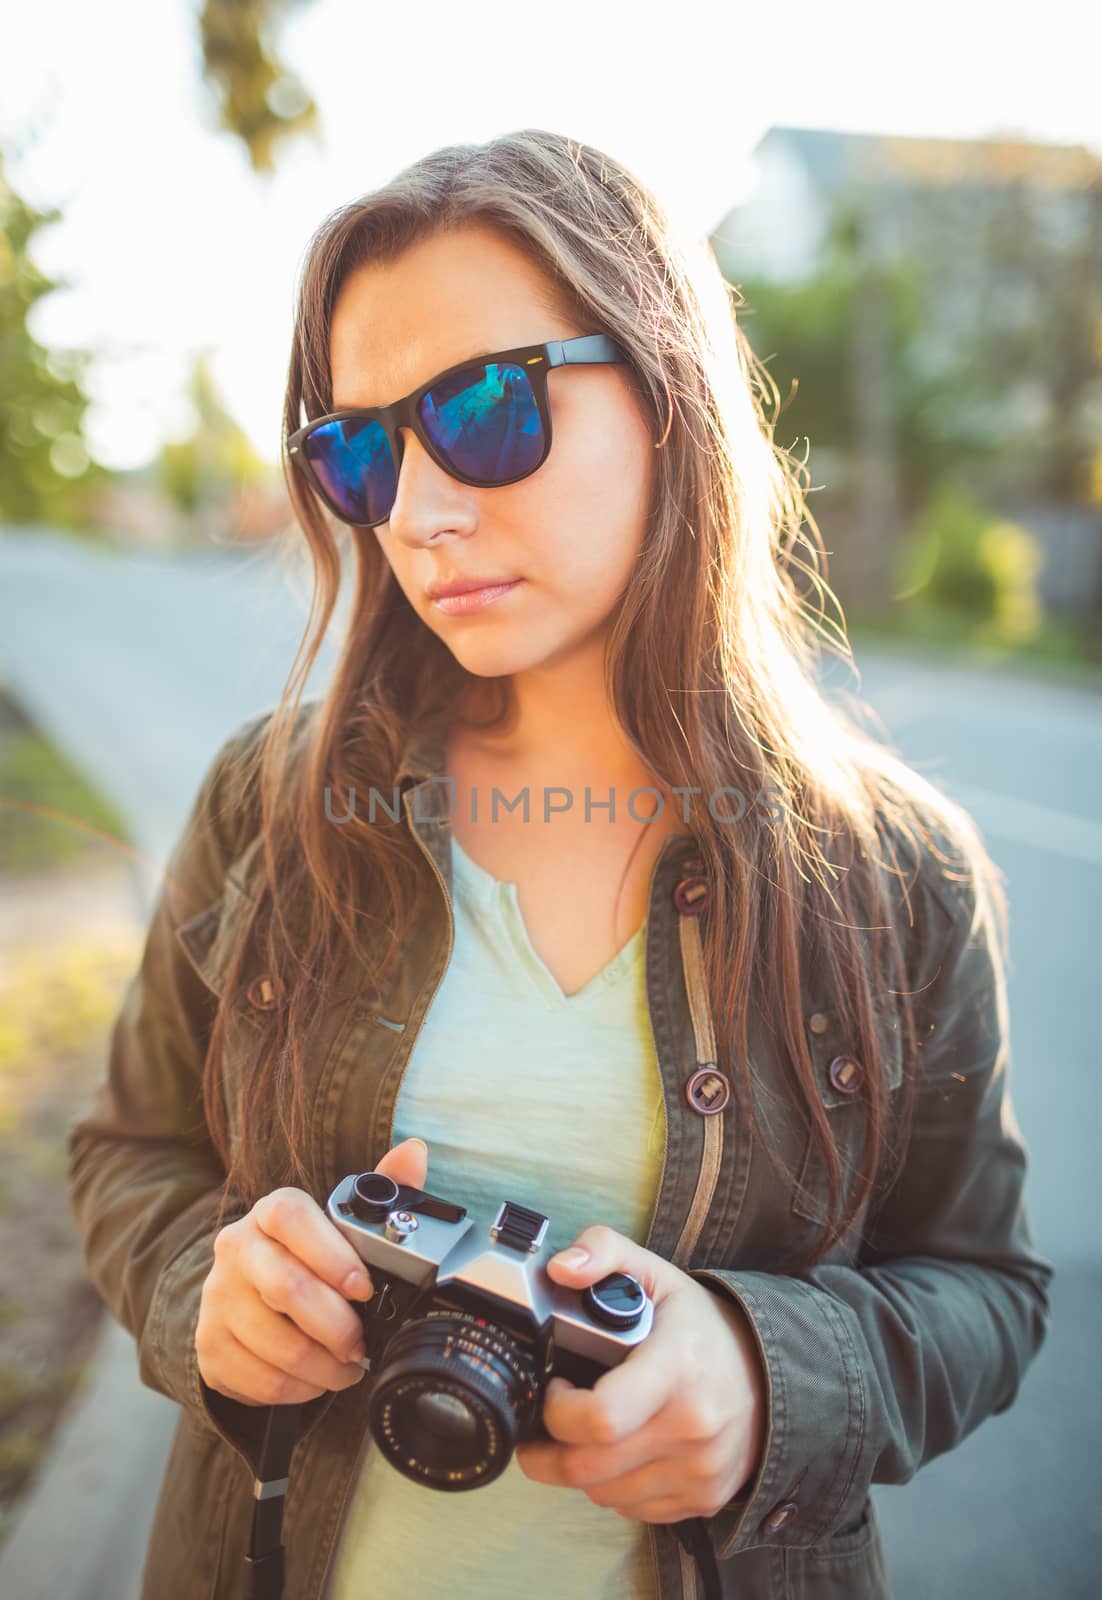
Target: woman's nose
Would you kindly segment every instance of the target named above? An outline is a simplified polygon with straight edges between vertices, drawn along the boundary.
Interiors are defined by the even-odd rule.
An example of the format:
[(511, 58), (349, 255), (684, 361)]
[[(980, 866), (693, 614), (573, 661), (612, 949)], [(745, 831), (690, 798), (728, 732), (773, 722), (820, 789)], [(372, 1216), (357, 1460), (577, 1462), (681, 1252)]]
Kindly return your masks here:
[(394, 503), (387, 524), (392, 535), (410, 545), (420, 545), (445, 528), (460, 532), (472, 531), (477, 521), (476, 489), (457, 481), (435, 461), (411, 429), (401, 428), (403, 450)]

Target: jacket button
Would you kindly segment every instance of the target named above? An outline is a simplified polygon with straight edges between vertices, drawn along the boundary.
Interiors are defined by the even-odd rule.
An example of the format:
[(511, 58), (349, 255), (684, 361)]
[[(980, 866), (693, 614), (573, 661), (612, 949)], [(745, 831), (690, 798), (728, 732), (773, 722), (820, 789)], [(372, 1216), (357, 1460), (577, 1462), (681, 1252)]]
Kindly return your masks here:
[(860, 1088), (864, 1079), (864, 1071), (862, 1065), (856, 1058), (849, 1056), (837, 1056), (829, 1063), (829, 1075), (832, 1085), (841, 1092), (853, 1094)]
[(274, 1009), (277, 1003), (276, 992), (271, 979), (266, 975), (260, 975), (252, 980), (247, 989), (247, 998), (253, 1007), (260, 1010), (267, 1010)]
[(690, 876), (679, 881), (673, 892), (673, 901), (677, 909), (681, 914), (697, 917), (706, 909), (710, 901), (710, 889), (707, 880), (701, 876)]
[(713, 1115), (723, 1111), (729, 1102), (731, 1090), (728, 1078), (713, 1065), (701, 1067), (693, 1073), (686, 1084), (686, 1098), (690, 1107), (702, 1115)]
[(776, 1531), (791, 1521), (798, 1513), (798, 1504), (790, 1501), (782, 1503), (773, 1509), (765, 1519), (764, 1524), (765, 1529), (770, 1532)]
[(829, 1025), (829, 1020), (827, 1014), (817, 1011), (811, 1014), (808, 1020), (808, 1025), (812, 1033), (817, 1035), (821, 1035), (826, 1032)]

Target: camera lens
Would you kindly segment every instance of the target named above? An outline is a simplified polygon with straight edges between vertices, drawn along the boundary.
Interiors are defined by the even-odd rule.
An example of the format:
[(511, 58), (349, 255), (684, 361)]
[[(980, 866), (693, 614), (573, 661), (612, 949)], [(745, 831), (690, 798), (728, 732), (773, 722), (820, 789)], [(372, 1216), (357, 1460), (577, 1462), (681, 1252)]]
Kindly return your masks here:
[(407, 1322), (390, 1341), (369, 1403), (369, 1424), (374, 1440), (394, 1467), (413, 1481), (450, 1492), (470, 1489), (491, 1482), (506, 1469), (517, 1442), (534, 1417), (540, 1399), (534, 1359), (505, 1331), (472, 1314), (437, 1310)]
[(411, 1421), (419, 1442), (424, 1441), (420, 1454), (432, 1453), (439, 1464), (459, 1466), (468, 1459), (477, 1441), (477, 1422), (465, 1402), (456, 1395), (437, 1390), (417, 1393), (413, 1400)]

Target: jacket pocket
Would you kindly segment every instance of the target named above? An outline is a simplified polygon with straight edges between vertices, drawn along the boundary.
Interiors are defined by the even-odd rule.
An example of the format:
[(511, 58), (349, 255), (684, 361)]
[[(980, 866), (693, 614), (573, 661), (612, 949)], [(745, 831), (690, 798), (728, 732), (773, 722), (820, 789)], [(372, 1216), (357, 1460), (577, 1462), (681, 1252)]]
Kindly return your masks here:
[(226, 877), (221, 898), (175, 929), (175, 936), (196, 972), (213, 994), (220, 998), (224, 993), (226, 974), (244, 926), (253, 909), (253, 899), (232, 875)]
[(858, 1526), (815, 1545), (789, 1547), (785, 1554), (785, 1600), (890, 1600), (890, 1591), (878, 1521), (871, 1497), (866, 1501)]
[[(266, 1047), (276, 1011), (284, 1002), (267, 970), (262, 947), (247, 931), (257, 903), (253, 893), (260, 840), (228, 869), (220, 898), (175, 929), (176, 939), (211, 995), (226, 1004), (220, 1077), (224, 1099), (231, 1157), (247, 1137), (256, 1138), (250, 1091), (258, 1062)], [(372, 1024), (373, 1050), (368, 1054), (376, 1072), (384, 1055), (398, 1048), (404, 1028), (400, 995), (396, 1014), (389, 994), (367, 984), (354, 992), (359, 977), (360, 951), (333, 978), (338, 997), (315, 1005), (301, 1049), (309, 1079), (306, 1087), (312, 1111), (305, 1150), (297, 1153), (313, 1171), (315, 1196), (320, 1202), (336, 1180), (330, 1147), (335, 1120), (329, 1110), (343, 1087), (333, 1079), (335, 1045), (360, 1016)], [(285, 1183), (290, 1154), (282, 1132), (257, 1139), (261, 1172), (272, 1189)], [(227, 997), (228, 974), (239, 945), (248, 941), (233, 995)], [(355, 1126), (348, 1133), (348, 1139), (359, 1139)], [(354, 1062), (342, 1063), (349, 1072)], [(341, 1167), (338, 1178), (351, 1168)]]
[[(829, 1118), (831, 1130), (843, 1164), (844, 1193), (848, 1196), (856, 1181), (855, 1164), (859, 1156), (864, 1136), (866, 1088), (870, 1066), (879, 1072), (889, 1092), (897, 1090), (903, 1079), (902, 1045), (899, 1034), (882, 1026), (877, 1033), (880, 1041), (878, 1061), (870, 1064), (862, 1060), (850, 1031), (843, 1027), (840, 1010), (822, 1007), (809, 1012), (805, 1018), (806, 1033), (820, 1101)], [(827, 1219), (828, 1186), (826, 1176), (809, 1128), (799, 1175), (792, 1197), (792, 1209), (797, 1215), (822, 1225)]]

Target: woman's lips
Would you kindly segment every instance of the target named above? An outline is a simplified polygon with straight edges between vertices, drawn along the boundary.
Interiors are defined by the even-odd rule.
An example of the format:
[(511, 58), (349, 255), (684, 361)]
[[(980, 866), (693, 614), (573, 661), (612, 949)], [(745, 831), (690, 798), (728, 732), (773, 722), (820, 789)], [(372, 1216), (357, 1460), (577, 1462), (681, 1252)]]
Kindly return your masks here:
[(448, 614), (461, 615), (482, 609), (521, 585), (526, 580), (518, 579), (510, 583), (493, 585), (456, 595), (436, 598), (432, 602), (435, 607)]

